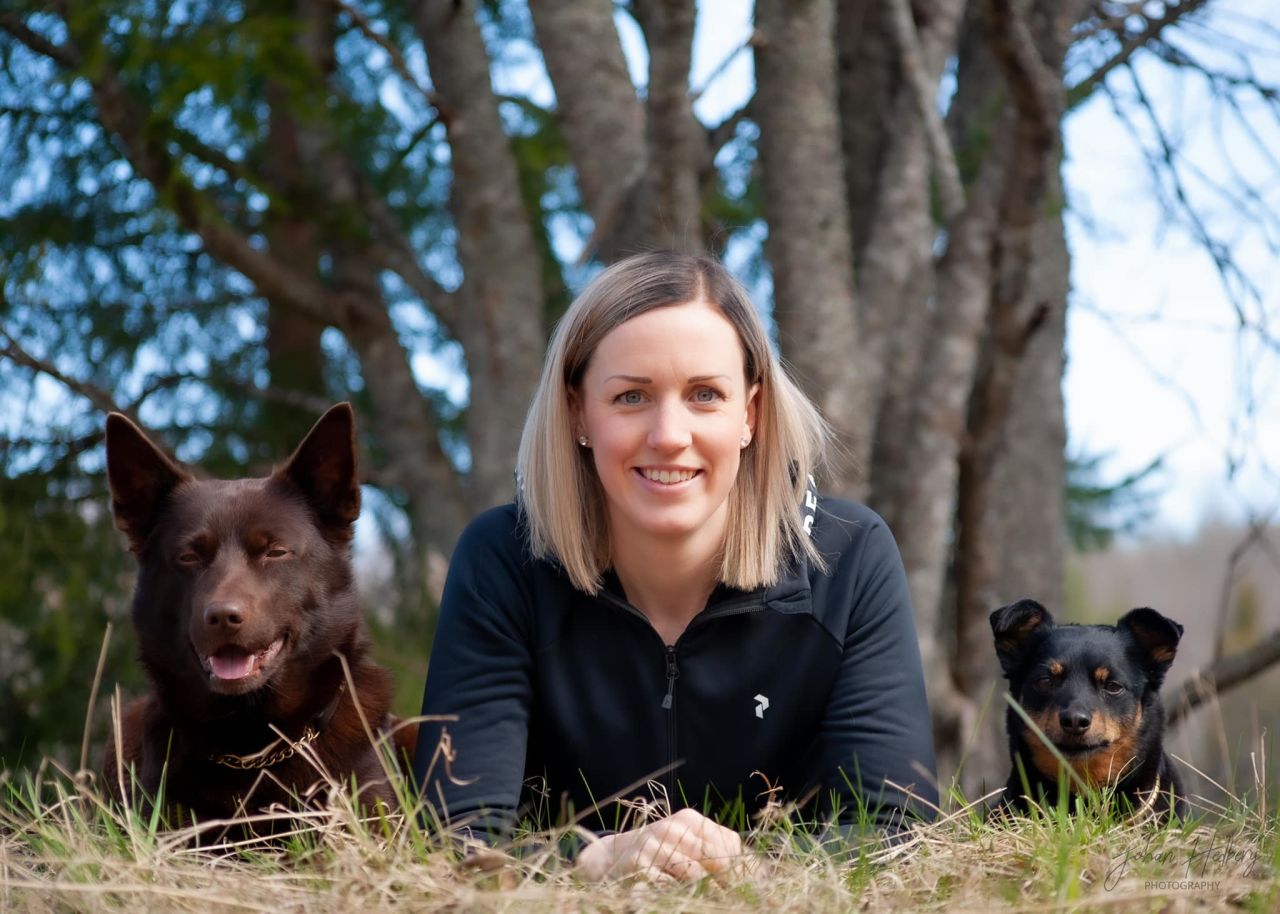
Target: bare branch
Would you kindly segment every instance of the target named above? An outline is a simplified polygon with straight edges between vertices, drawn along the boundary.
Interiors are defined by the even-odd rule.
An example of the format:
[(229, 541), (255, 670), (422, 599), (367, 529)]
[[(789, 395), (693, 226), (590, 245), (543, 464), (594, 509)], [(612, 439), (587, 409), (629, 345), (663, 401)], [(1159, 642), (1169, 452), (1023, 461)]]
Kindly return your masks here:
[(1212, 697), (1219, 696), (1270, 668), (1280, 660), (1280, 630), (1277, 630), (1248, 649), (1221, 659), (1194, 673), (1167, 700), (1167, 724), (1175, 726)]
[(438, 94), (420, 83), (409, 68), (400, 49), (384, 35), (375, 30), (367, 17), (344, 0), (328, 0), (331, 6), (349, 18), (361, 34), (384, 50), (388, 55), (393, 69), (404, 82), (418, 91), (430, 106), (436, 109), (442, 120), (448, 120)]
[(372, 251), (383, 267), (395, 273), (429, 306), (436, 317), (452, 336), (457, 338), (458, 304), (456, 295), (447, 291), (422, 266), (397, 217), (383, 197), (362, 175), (357, 175), (357, 192), (364, 211), (381, 242), (373, 246)]
[(718, 153), (734, 136), (739, 125), (753, 116), (754, 95), (739, 108), (727, 116), (718, 124), (708, 129), (710, 159), (714, 159)]
[(948, 223), (964, 208), (965, 195), (954, 151), (936, 103), (936, 86), (932, 85), (925, 66), (923, 53), (908, 0), (888, 0), (886, 6), (890, 30), (898, 47), (902, 72), (911, 89), (918, 113), (923, 122), (944, 217)]
[(1261, 294), (1235, 262), (1227, 245), (1212, 236), (1197, 209), (1191, 204), (1177, 166), (1177, 153), (1147, 94), (1137, 73), (1132, 67), (1128, 68), (1140, 108), (1145, 114), (1155, 135), (1159, 150), (1158, 155), (1149, 150), (1122, 109), (1113, 93), (1108, 93), (1118, 114), (1134, 134), (1156, 177), (1156, 187), (1160, 186), (1159, 175), (1167, 175), (1175, 199), (1195, 237), (1210, 256), (1221, 278), (1230, 304), (1235, 312), (1239, 326), (1248, 324), (1248, 317), (1233, 285), (1232, 279), (1246, 292), (1258, 300)]
[(1229, 602), (1239, 564), (1252, 548), (1260, 542), (1265, 542), (1270, 518), (1261, 519), (1252, 518), (1249, 522), (1247, 531), (1240, 541), (1235, 545), (1229, 554), (1220, 592), (1214, 645), (1213, 658), (1215, 662), (1221, 660), (1223, 656), (1227, 621), (1229, 613)]
[(689, 100), (691, 105), (697, 102), (710, 87), (728, 68), (741, 53), (751, 48), (754, 37), (754, 33), (732, 50), (716, 67), (708, 76), (701, 87), (693, 91)]
[(11, 13), (0, 14), (0, 28), (8, 32), (24, 45), (33, 51), (51, 59), (65, 68), (72, 69), (79, 67), (81, 60), (78, 52), (74, 47), (64, 44), (60, 46), (27, 26), (18, 15)]
[(256, 244), (219, 216), (216, 205), (197, 189), (165, 151), (163, 139), (152, 135), (144, 126), (147, 121), (104, 55), (99, 64), (101, 70), (91, 82), (102, 125), (119, 137), (134, 168), (157, 188), (170, 193), (173, 210), (186, 228), (200, 236), (210, 254), (245, 275), (265, 297), (282, 302), (322, 324), (344, 324), (348, 310), (359, 311), (370, 305), (350, 296), (338, 296), (311, 276), (298, 272)]
[(119, 406), (114, 397), (109, 391), (88, 383), (76, 379), (58, 369), (53, 363), (36, 357), (28, 352), (4, 330), (0, 330), (0, 355), (7, 358), (16, 364), (33, 369), (57, 381), (73, 392), (89, 400), (95, 407), (104, 412), (128, 412)]
[[(1206, 5), (1207, 0), (1187, 0), (1182, 3), (1166, 4), (1161, 15), (1153, 18), (1143, 17), (1147, 20), (1143, 28), (1124, 37), (1118, 51), (1094, 71), (1070, 87), (1067, 92), (1069, 109), (1088, 98), (1097, 87), (1119, 66), (1128, 64), (1133, 55), (1158, 38), (1165, 29)], [(1118, 38), (1120, 30), (1125, 29), (1125, 20), (1120, 20), (1115, 27)], [(1132, 15), (1142, 16), (1141, 8), (1133, 11)]]

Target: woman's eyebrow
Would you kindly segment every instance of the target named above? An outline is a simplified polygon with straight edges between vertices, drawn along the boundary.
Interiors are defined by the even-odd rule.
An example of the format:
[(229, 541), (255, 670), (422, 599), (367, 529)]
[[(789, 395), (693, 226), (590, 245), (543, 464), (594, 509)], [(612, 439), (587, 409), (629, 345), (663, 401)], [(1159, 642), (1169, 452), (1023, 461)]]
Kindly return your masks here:
[[(652, 378), (641, 376), (635, 376), (618, 374), (609, 376), (605, 382), (619, 380), (629, 383), (644, 384), (653, 384)], [(712, 380), (728, 380), (730, 376), (723, 374), (693, 376), (687, 379), (687, 383), (699, 383)]]

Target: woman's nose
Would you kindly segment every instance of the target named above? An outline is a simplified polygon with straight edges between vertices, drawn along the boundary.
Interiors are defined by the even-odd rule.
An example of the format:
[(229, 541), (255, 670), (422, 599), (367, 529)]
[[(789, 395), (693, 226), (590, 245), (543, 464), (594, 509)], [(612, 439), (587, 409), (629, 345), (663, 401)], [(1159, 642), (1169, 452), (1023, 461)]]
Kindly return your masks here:
[(670, 402), (662, 401), (652, 413), (653, 419), (649, 432), (649, 445), (656, 450), (670, 451), (687, 447), (692, 441), (687, 413), (682, 402)]

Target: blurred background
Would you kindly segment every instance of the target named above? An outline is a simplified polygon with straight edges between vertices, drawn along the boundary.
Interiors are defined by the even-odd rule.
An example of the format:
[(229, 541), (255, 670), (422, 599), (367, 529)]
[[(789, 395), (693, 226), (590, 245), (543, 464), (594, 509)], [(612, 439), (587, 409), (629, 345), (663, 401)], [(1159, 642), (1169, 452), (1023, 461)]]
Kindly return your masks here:
[[(971, 797), (1007, 776), (1003, 700), (986, 617), (995, 607), (1033, 595), (1062, 620), (1112, 622), (1131, 607), (1150, 604), (1187, 627), (1165, 694), (1177, 717), (1173, 750), (1224, 786), (1245, 792), (1280, 753), (1260, 754), (1280, 722), (1280, 117), (1280, 35), (1268, 0), (758, 0), (426, 0), (409, 4), (338, 0), (2, 2), (0, 25), (0, 770), (79, 762), (93, 675), (110, 622), (101, 695), (142, 689), (127, 613), (134, 565), (108, 515), (101, 431), (106, 410), (126, 411), (178, 457), (216, 476), (259, 475), (285, 457), (328, 403), (350, 398), (358, 410), (366, 500), (355, 552), (379, 658), (399, 674), (399, 711), (416, 712), (447, 558), (461, 526), (483, 507), (511, 500), (515, 447), (550, 329), (577, 290), (607, 262), (653, 246), (709, 251), (750, 287), (785, 360), (836, 428), (842, 451), (820, 486), (870, 503), (895, 529), (912, 588), (942, 767)], [(109, 722), (103, 699), (87, 724), (97, 747)]]

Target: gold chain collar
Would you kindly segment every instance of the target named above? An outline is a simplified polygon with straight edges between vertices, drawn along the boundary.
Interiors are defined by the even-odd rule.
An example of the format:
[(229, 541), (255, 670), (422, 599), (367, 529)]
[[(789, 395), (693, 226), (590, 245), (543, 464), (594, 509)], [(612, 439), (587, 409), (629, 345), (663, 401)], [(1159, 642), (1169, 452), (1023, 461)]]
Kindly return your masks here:
[(286, 741), (284, 747), (272, 749), (285, 738), (279, 738), (257, 753), (244, 756), (228, 753), (210, 756), (211, 761), (224, 766), (241, 770), (253, 770), (267, 768), (294, 756), (300, 748), (313, 742), (319, 735), (319, 729), (309, 724), (297, 741)]
[[(239, 770), (256, 770), (270, 767), (295, 756), (301, 748), (315, 741), (320, 734), (319, 725), (332, 717), (346, 689), (346, 683), (342, 682), (330, 704), (315, 722), (307, 725), (300, 737), (295, 742), (282, 735), (258, 752), (248, 755), (239, 755), (228, 753), (211, 755), (209, 759), (216, 764)], [(275, 749), (282, 741), (286, 744)]]

